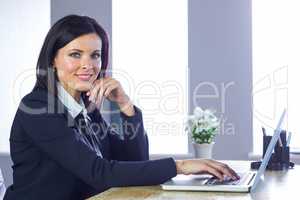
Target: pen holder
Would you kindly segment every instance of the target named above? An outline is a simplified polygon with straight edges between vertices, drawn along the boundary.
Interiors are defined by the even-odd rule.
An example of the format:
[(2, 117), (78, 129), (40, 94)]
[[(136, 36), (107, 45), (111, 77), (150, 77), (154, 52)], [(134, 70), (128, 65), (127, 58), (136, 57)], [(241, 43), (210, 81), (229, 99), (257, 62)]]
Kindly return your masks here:
[[(286, 142), (286, 131), (283, 130), (280, 134), (280, 138), (281, 142), (278, 140), (275, 147), (267, 166), (268, 171), (269, 170), (282, 170), (292, 168), (294, 167), (294, 163), (290, 161), (290, 149)], [(272, 138), (272, 136), (263, 136), (263, 157), (264, 157), (269, 144)], [(251, 168), (254, 169), (258, 169), (260, 166), (262, 161), (256, 161), (251, 163)]]

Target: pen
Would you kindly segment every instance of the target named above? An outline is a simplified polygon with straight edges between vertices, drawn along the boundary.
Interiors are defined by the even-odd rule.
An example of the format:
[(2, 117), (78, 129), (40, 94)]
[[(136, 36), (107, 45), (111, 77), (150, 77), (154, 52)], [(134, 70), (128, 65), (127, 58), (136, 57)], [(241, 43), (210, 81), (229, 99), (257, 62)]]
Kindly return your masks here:
[[(281, 146), (282, 148), (283, 144), (281, 138), (281, 136), (280, 136), (278, 140), (280, 148)], [(281, 133), (279, 134), (281, 135)], [(276, 131), (276, 130), (275, 129), (275, 131)]]
[(287, 140), (287, 146), (291, 145), (290, 144), (291, 138), (291, 134), (293, 133), (289, 132)]
[(266, 136), (266, 131), (264, 127), (262, 127), (263, 136)]

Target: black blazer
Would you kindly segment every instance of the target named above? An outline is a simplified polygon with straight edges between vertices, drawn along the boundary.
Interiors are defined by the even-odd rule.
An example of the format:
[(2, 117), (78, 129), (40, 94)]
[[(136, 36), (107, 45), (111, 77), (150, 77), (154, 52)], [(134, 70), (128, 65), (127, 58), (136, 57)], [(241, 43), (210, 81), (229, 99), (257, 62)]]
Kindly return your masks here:
[(94, 151), (78, 139), (74, 130), (74, 119), (69, 115), (67, 110), (57, 98), (50, 95), (43, 89), (36, 89), (23, 98), (16, 113), (11, 130), (10, 141), (10, 148), (13, 165), (13, 184), (7, 189), (4, 200), (33, 200), (37, 199), (52, 200), (69, 200), (84, 199), (101, 192), (111, 187), (150, 185), (160, 184), (176, 175), (176, 166), (174, 160), (170, 158), (149, 161), (148, 144), (148, 140), (144, 130), (141, 111), (135, 107), (136, 114), (131, 117), (122, 114), (124, 138), (122, 140), (116, 133), (103, 119), (98, 110), (88, 113), (93, 123), (99, 123), (101, 130), (99, 136), (101, 143), (101, 150), (103, 158), (96, 155)]

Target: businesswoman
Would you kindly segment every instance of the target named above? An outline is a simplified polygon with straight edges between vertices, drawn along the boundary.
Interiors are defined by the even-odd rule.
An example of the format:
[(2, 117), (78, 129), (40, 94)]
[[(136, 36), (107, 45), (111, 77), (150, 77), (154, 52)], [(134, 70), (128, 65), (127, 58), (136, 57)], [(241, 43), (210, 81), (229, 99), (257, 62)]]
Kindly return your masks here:
[[(175, 160), (171, 157), (157, 160), (149, 160), (148, 139), (143, 126), (142, 113), (131, 101), (118, 81), (105, 74), (108, 61), (108, 37), (102, 27), (92, 18), (85, 16), (70, 15), (61, 19), (51, 27), (46, 37), (38, 58), (36, 73), (37, 80), (33, 90), (22, 99), (16, 113), (11, 130), (10, 141), (11, 156), (13, 163), (13, 184), (6, 191), (4, 200), (33, 200), (37, 199), (66, 200), (84, 199), (101, 192), (111, 187), (150, 185), (159, 184), (179, 174), (209, 173), (221, 179), (225, 176), (238, 178), (234, 171), (226, 165), (213, 160)], [(116, 103), (121, 111), (122, 125), (124, 137), (120, 138), (116, 131), (107, 124), (102, 117), (99, 108), (104, 98)]]

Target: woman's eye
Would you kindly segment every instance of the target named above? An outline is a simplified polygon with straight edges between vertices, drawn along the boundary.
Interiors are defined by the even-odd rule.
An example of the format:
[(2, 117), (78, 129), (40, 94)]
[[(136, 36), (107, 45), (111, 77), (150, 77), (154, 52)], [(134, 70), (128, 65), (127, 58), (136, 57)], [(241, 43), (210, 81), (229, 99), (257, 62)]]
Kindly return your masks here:
[(96, 59), (100, 58), (100, 54), (98, 53), (94, 53), (93, 55), (92, 53), (92, 58), (95, 59)]
[(80, 53), (76, 52), (72, 52), (74, 53), (70, 53), (69, 56), (76, 58), (80, 58)]

